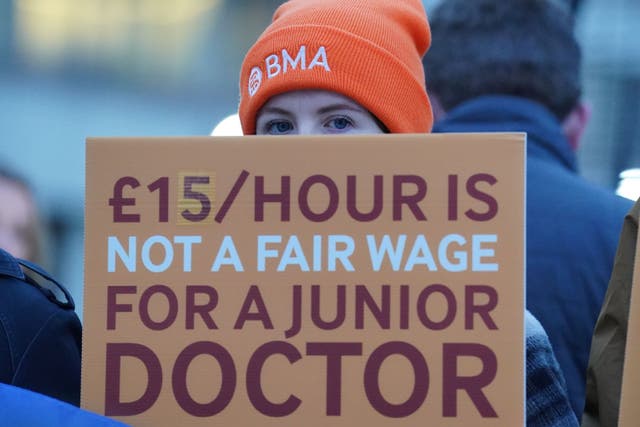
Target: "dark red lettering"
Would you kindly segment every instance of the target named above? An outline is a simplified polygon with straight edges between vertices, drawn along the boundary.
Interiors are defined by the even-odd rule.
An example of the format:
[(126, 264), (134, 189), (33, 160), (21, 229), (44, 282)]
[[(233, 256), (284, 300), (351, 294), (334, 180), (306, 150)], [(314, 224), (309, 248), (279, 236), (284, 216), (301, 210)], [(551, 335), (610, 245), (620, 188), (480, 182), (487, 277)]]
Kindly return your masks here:
[[(105, 389), (105, 416), (130, 416), (142, 413), (149, 409), (156, 401), (161, 391), (162, 381), (162, 371), (159, 359), (151, 349), (141, 344), (129, 343), (106, 343)], [(147, 382), (145, 391), (137, 400), (122, 403), (120, 394), (121, 386), (121, 360), (125, 357), (137, 358), (145, 366), (147, 373)]]
[[(424, 326), (432, 330), (442, 330), (447, 328), (452, 324), (455, 319), (457, 308), (457, 304), (454, 293), (447, 287), (441, 284), (432, 284), (423, 289), (419, 295), (417, 301), (417, 312), (419, 319)], [(446, 313), (444, 317), (441, 321), (435, 321), (430, 318), (427, 313), (426, 306), (428, 298), (434, 293), (438, 293), (444, 296), (446, 303)]]
[(381, 298), (380, 305), (378, 305), (373, 297), (369, 292), (365, 285), (357, 285), (355, 289), (355, 308), (356, 312), (355, 317), (355, 323), (356, 329), (364, 329), (364, 319), (365, 305), (368, 307), (369, 311), (377, 321), (379, 325), (382, 329), (390, 329), (390, 314), (391, 310), (390, 293), (390, 285), (383, 285), (381, 288)]
[(357, 356), (362, 354), (362, 343), (312, 343), (307, 343), (306, 349), (307, 355), (318, 356), (326, 356), (327, 360), (326, 391), (326, 416), (339, 416), (341, 413), (341, 400), (342, 356)]
[(330, 321), (324, 321), (321, 317), (320, 300), (321, 302), (320, 291), (320, 285), (312, 285), (311, 290), (311, 318), (315, 326), (324, 330), (331, 330), (340, 327), (344, 322), (346, 314), (346, 285), (338, 285), (336, 290), (337, 294), (336, 299), (336, 314), (334, 319)]
[[(490, 312), (494, 310), (498, 303), (498, 295), (496, 290), (492, 287), (485, 285), (467, 285), (465, 288), (465, 329), (470, 330), (474, 329), (474, 314), (478, 314), (484, 322), (488, 329), (493, 330), (499, 329), (491, 316)], [(483, 294), (487, 296), (487, 302), (484, 304), (476, 304), (475, 299), (475, 294)]]
[(448, 220), (453, 221), (458, 220), (458, 175), (448, 175)]
[[(203, 285), (190, 285), (186, 287), (186, 329), (194, 329), (195, 325), (195, 318), (196, 314), (199, 314), (208, 329), (219, 329), (210, 314), (216, 307), (218, 302), (218, 294), (214, 287)], [(199, 304), (196, 303), (196, 299), (198, 295), (206, 296), (208, 298), (206, 302)]]
[(132, 304), (117, 304), (116, 298), (118, 294), (136, 294), (137, 290), (136, 286), (122, 285), (124, 286), (107, 286), (107, 330), (114, 330), (116, 327), (116, 312), (132, 312)]
[(399, 323), (400, 329), (409, 329), (410, 301), (409, 303), (410, 293), (409, 295), (410, 287), (407, 285), (400, 285), (400, 311), (399, 313), (400, 319)]
[[(467, 394), (483, 418), (495, 418), (497, 414), (482, 390), (494, 380), (497, 372), (497, 358), (491, 349), (481, 344), (467, 343), (444, 343), (443, 348), (443, 417), (457, 417), (457, 390), (464, 390)], [(477, 376), (457, 376), (458, 357), (477, 357), (482, 363), (482, 370)]]
[(281, 193), (266, 194), (264, 187), (264, 176), (255, 176), (255, 198), (254, 217), (256, 222), (262, 222), (264, 219), (264, 205), (267, 203), (280, 203), (280, 220), (287, 223), (290, 219), (290, 176), (281, 176)]
[[(326, 221), (332, 217), (338, 209), (339, 197), (339, 192), (335, 183), (328, 177), (324, 175), (313, 175), (304, 180), (299, 190), (298, 199), (300, 210), (304, 217), (313, 222), (322, 222)], [(321, 184), (327, 189), (329, 197), (329, 201), (326, 209), (322, 212), (317, 213), (312, 210), (309, 201), (309, 193), (311, 189), (315, 184)]]
[[(139, 312), (142, 323), (148, 328), (152, 330), (164, 330), (171, 326), (176, 320), (178, 312), (178, 301), (176, 296), (172, 289), (165, 285), (158, 284), (147, 288), (142, 294), (139, 303)], [(149, 304), (151, 297), (158, 294), (164, 295), (168, 304), (168, 308), (166, 316), (163, 320), (157, 322), (152, 319), (149, 312)]]
[(126, 185), (134, 189), (140, 185), (139, 181), (135, 178), (130, 176), (119, 178), (114, 185), (113, 196), (108, 200), (108, 204), (113, 207), (113, 223), (123, 222), (127, 223), (131, 222), (135, 223), (140, 222), (140, 214), (128, 213), (129, 214), (123, 212), (123, 206), (135, 206), (136, 202), (136, 198), (127, 198), (123, 197), (123, 190)]
[(209, 215), (211, 211), (211, 202), (207, 194), (193, 189), (193, 185), (210, 184), (210, 176), (185, 176), (183, 184), (183, 196), (185, 201), (196, 201), (200, 206), (199, 210), (195, 213), (188, 209), (184, 209), (181, 213), (182, 217), (187, 220), (193, 222), (199, 222), (205, 220)]
[[(417, 204), (424, 199), (427, 193), (427, 183), (422, 177), (415, 175), (394, 175), (393, 180), (393, 221), (402, 221), (402, 206), (406, 205), (410, 210), (418, 221), (426, 221), (427, 219), (425, 215)], [(403, 188), (404, 184), (413, 184), (416, 188), (416, 192), (411, 195), (407, 195), (403, 194)]]
[[(233, 329), (242, 329), (246, 321), (250, 320), (262, 322), (265, 329), (274, 329), (273, 325), (258, 287), (256, 285), (252, 285), (249, 290), (243, 304)], [(255, 303), (257, 311), (254, 313), (250, 312), (253, 303)]]
[(249, 172), (245, 170), (242, 170), (235, 182), (232, 188), (228, 194), (218, 212), (214, 218), (216, 222), (221, 223), (224, 219), (240, 191), (246, 180), (249, 176)]
[[(206, 341), (201, 341), (190, 344), (178, 355), (173, 369), (172, 378), (172, 385), (173, 391), (176, 401), (183, 410), (192, 416), (203, 417), (209, 417), (217, 414), (224, 410), (231, 401), (235, 391), (237, 374), (232, 357), (226, 349), (217, 343)], [(222, 376), (220, 383), (221, 386), (217, 396), (209, 402), (205, 403), (196, 402), (190, 395), (186, 381), (189, 367), (194, 358), (201, 355), (210, 355), (218, 362)]]
[(483, 221), (488, 221), (494, 218), (498, 212), (498, 204), (495, 198), (489, 194), (478, 189), (477, 184), (482, 182), (487, 183), (490, 185), (497, 183), (497, 179), (492, 175), (484, 173), (479, 173), (470, 177), (466, 184), (466, 189), (468, 194), (475, 199), (484, 202), (487, 206), (486, 212), (482, 213), (477, 212), (471, 209), (467, 210), (464, 214), (471, 220), (480, 222)]
[(302, 290), (302, 286), (298, 285), (293, 285), (292, 305), (293, 309), (292, 316), (292, 324), (290, 328), (285, 332), (285, 338), (290, 338), (298, 334), (301, 329), (301, 322)]
[(350, 216), (357, 221), (364, 222), (373, 221), (379, 217), (383, 208), (383, 175), (375, 175), (374, 178), (372, 204), (371, 210), (368, 212), (362, 212), (358, 210), (357, 203), (358, 198), (357, 195), (356, 175), (349, 175), (347, 178), (347, 210)]
[[(429, 371), (426, 361), (419, 350), (409, 343), (397, 341), (383, 344), (372, 353), (367, 362), (365, 368), (364, 379), (366, 396), (374, 409), (383, 415), (393, 418), (407, 417), (417, 411), (426, 399), (429, 387)], [(379, 381), (379, 372), (384, 361), (390, 356), (395, 354), (402, 355), (408, 359), (414, 369), (414, 385), (410, 396), (404, 403), (394, 404), (387, 401), (381, 391)]]
[(280, 354), (285, 356), (289, 362), (293, 364), (302, 357), (298, 350), (292, 345), (286, 342), (280, 341), (273, 341), (262, 345), (252, 355), (248, 363), (246, 379), (247, 394), (255, 409), (267, 416), (276, 417), (281, 417), (289, 415), (295, 411), (301, 404), (301, 400), (294, 395), (290, 395), (284, 403), (274, 403), (268, 400), (262, 389), (261, 382), (261, 375), (263, 366), (266, 360), (271, 356), (275, 354)]
[(168, 192), (169, 184), (169, 177), (161, 177), (147, 186), (148, 190), (151, 192), (158, 190), (159, 194), (158, 205), (158, 222), (168, 222), (169, 202), (169, 196)]

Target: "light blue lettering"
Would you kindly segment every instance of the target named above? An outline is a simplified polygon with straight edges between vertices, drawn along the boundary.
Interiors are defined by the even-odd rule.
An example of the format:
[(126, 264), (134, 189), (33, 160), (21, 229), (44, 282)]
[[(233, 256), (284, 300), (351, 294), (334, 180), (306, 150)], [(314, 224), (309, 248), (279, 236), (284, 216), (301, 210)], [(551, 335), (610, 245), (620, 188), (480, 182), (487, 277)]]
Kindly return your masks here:
[(288, 265), (298, 265), (301, 271), (308, 272), (309, 270), (309, 266), (297, 236), (293, 235), (290, 236), (277, 269), (277, 271), (285, 271)]
[(452, 234), (444, 236), (440, 243), (438, 251), (438, 256), (441, 264), (445, 270), (452, 272), (459, 272), (467, 270), (467, 253), (463, 251), (453, 251), (453, 258), (457, 260), (457, 263), (452, 263), (448, 256), (448, 251), (449, 245), (455, 243), (463, 247), (466, 243), (466, 239), (462, 236), (458, 234)]
[(278, 235), (259, 235), (257, 245), (257, 271), (265, 271), (266, 258), (274, 258), (278, 256), (278, 251), (274, 249), (267, 249), (267, 244), (274, 243), (281, 243), (282, 237)]
[[(157, 273), (167, 271), (173, 260), (173, 247), (170, 241), (165, 236), (157, 235), (147, 239), (143, 245), (141, 253), (142, 261), (146, 269), (151, 272)], [(164, 250), (164, 257), (161, 263), (155, 265), (151, 258), (150, 253), (153, 245), (160, 244)]]
[[(354, 253), (355, 245), (352, 237), (344, 235), (330, 235), (328, 239), (328, 261), (327, 265), (328, 271), (336, 271), (336, 261), (339, 260), (346, 271), (356, 271), (348, 258)], [(344, 249), (338, 249), (338, 245), (344, 245)]]
[(179, 244), (183, 244), (183, 272), (192, 272), (192, 245), (197, 242), (198, 244), (202, 242), (202, 236), (174, 236), (174, 243)]
[(425, 236), (421, 234), (417, 236), (403, 271), (412, 271), (416, 264), (423, 264), (427, 266), (430, 271), (437, 271), (437, 266), (429, 247)]
[(230, 265), (234, 267), (235, 271), (240, 272), (244, 272), (243, 266), (238, 253), (232, 237), (227, 235), (228, 236), (224, 236), (211, 268), (211, 271), (218, 272), (222, 265)]
[(128, 249), (124, 249), (117, 236), (108, 236), (108, 254), (107, 259), (108, 267), (107, 271), (111, 273), (116, 271), (116, 254), (128, 272), (136, 272), (136, 252), (137, 245), (135, 236), (128, 236)]
[(406, 235), (399, 235), (395, 248), (392, 242), (390, 236), (385, 234), (382, 238), (380, 245), (378, 246), (374, 235), (367, 235), (366, 237), (373, 271), (379, 271), (383, 262), (385, 257), (388, 257), (390, 263), (393, 271), (399, 271), (403, 252), (406, 241)]
[(317, 272), (322, 270), (322, 235), (313, 235), (313, 245), (314, 249), (313, 254), (313, 271)]
[(493, 234), (487, 234), (485, 235), (474, 235), (472, 241), (472, 271), (494, 272), (498, 271), (499, 267), (497, 263), (483, 263), (481, 258), (488, 257), (495, 257), (495, 252), (494, 248), (483, 247), (483, 243), (497, 243), (497, 235)]

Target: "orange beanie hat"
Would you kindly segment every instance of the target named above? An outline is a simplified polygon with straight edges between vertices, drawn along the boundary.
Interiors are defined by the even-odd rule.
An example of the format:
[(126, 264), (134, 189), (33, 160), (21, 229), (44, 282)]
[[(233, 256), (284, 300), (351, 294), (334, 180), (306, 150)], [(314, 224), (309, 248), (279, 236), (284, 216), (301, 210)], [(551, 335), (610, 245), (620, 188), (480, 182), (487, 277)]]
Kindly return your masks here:
[(354, 100), (372, 113), (393, 133), (422, 133), (431, 131), (433, 117), (425, 86), (424, 73), (421, 60), (430, 45), (430, 30), (421, 0), (289, 0), (276, 10), (272, 22), (249, 50), (242, 64), (240, 79), (241, 90), (239, 112), (244, 134), (256, 134), (256, 116), (260, 108), (273, 96), (290, 91), (305, 89), (319, 89), (337, 92)]

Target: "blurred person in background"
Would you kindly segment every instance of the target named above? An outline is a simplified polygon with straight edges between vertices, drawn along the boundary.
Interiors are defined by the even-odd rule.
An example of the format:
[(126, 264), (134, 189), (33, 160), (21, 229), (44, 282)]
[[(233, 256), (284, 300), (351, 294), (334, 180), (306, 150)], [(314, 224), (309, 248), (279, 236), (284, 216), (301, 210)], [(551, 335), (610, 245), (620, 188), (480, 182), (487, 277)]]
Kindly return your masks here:
[(74, 310), (75, 306), (69, 292), (37, 264), (44, 259), (42, 244), (43, 237), (33, 196), (25, 180), (6, 170), (0, 170), (0, 382), (38, 392), (75, 405), (80, 405), (81, 324)]
[(35, 200), (31, 189), (26, 180), (8, 169), (0, 167), (0, 247), (7, 251), (17, 258), (25, 259), (46, 266), (45, 245), (46, 240), (44, 227), (41, 222)]
[(444, 0), (429, 17), (432, 28), (432, 48), (424, 63), (427, 83), (436, 121), (433, 132), (527, 132), (527, 307), (540, 321), (546, 330), (567, 382), (570, 400), (576, 416), (580, 418), (584, 405), (586, 371), (592, 333), (607, 288), (623, 218), (631, 206), (631, 202), (589, 182), (578, 174), (576, 152), (590, 116), (590, 107), (581, 100), (581, 51), (573, 32), (573, 16), (561, 1), (541, 0), (506, 1), (502, 0)]
[[(292, 0), (281, 5), (275, 13), (271, 24), (248, 51), (241, 68), (239, 116), (244, 134), (273, 135), (332, 135), (398, 133), (428, 133), (432, 126), (431, 106), (426, 90), (421, 59), (430, 45), (430, 30), (422, 3), (418, 0)], [(569, 404), (561, 372), (544, 329), (532, 314), (526, 311), (526, 393), (527, 427), (577, 427), (578, 422)]]

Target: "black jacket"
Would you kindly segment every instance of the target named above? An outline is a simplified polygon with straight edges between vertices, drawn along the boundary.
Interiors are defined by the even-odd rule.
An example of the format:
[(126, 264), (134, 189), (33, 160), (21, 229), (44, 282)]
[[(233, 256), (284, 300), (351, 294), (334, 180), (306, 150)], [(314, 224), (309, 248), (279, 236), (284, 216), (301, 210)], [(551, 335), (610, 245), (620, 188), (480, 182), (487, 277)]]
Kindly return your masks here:
[(74, 310), (73, 301), (67, 291), (38, 266), (22, 260), (18, 260), (0, 248), (0, 382), (28, 389), (77, 405), (80, 399), (81, 343), (81, 324)]

